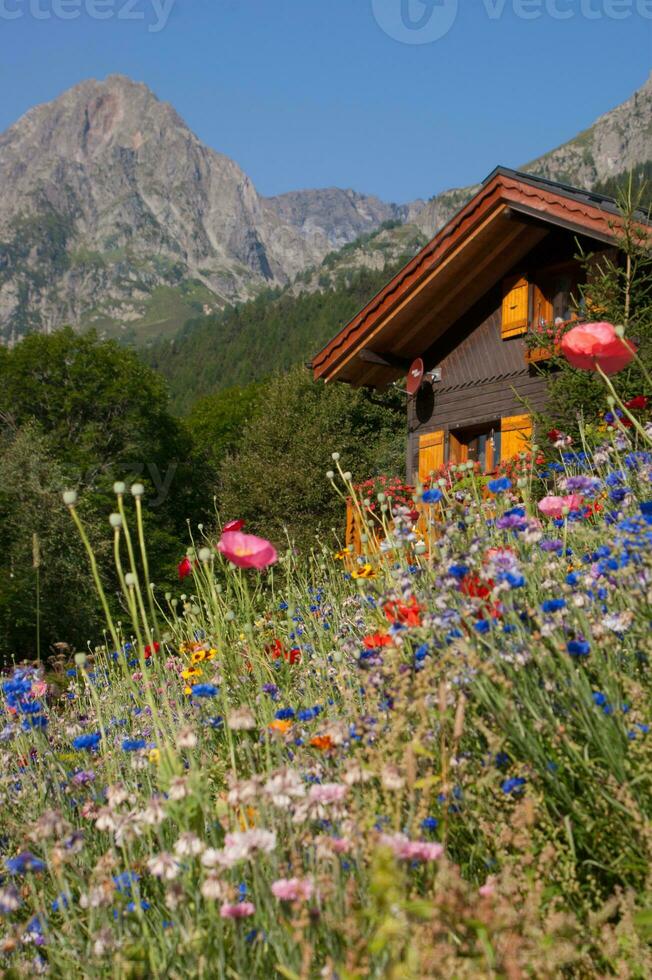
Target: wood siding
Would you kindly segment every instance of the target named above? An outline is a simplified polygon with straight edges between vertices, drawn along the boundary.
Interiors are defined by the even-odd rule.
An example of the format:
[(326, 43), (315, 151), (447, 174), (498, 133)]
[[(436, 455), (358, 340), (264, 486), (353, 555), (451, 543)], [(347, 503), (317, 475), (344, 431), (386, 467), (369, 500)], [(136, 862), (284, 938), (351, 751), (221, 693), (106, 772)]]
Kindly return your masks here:
[(509, 417), (523, 415), (531, 408), (535, 411), (545, 408), (547, 391), (545, 379), (525, 361), (525, 345), (521, 337), (501, 339), (502, 285), (498, 284), (453, 329), (424, 355), (427, 369), (440, 367), (442, 380), (427, 386), (408, 403), (408, 476), (418, 472), (420, 438), (425, 434), (443, 430), (445, 434), (445, 460), (450, 458), (450, 431), (475, 426)]

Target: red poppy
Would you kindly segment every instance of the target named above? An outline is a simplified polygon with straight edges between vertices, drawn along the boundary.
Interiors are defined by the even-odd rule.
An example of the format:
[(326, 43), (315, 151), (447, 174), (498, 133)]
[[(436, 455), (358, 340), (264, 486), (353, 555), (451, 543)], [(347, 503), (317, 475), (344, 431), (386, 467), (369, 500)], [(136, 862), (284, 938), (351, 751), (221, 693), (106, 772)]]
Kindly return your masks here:
[(561, 438), (563, 434), (559, 429), (553, 428), (547, 434), (548, 440), (552, 443), (557, 442)]
[(272, 642), (265, 647), (265, 652), (275, 660), (282, 658), (288, 663), (293, 664), (300, 662), (301, 658), (301, 652), (300, 648), (296, 647), (286, 650), (282, 642), (276, 637)]
[(363, 643), (366, 649), (379, 649), (391, 645), (393, 641), (391, 637), (387, 634), (383, 634), (378, 632), (367, 636), (363, 638)]
[(647, 408), (649, 400), (646, 396), (637, 396), (625, 403), (625, 408), (632, 410), (643, 410)]
[(421, 626), (421, 608), (413, 596), (408, 602), (396, 601), (390, 601), (385, 604), (383, 610), (388, 620), (393, 623), (397, 622), (409, 626)]
[(178, 572), (179, 580), (182, 581), (186, 577), (192, 573), (193, 567), (192, 563), (188, 557), (186, 557), (178, 564)]
[(144, 655), (145, 659), (150, 659), (153, 653), (157, 653), (160, 649), (160, 644), (156, 641), (152, 644), (148, 644), (144, 649)]
[(226, 523), (222, 530), (224, 534), (224, 532), (241, 531), (245, 525), (245, 521), (240, 519), (236, 519)]

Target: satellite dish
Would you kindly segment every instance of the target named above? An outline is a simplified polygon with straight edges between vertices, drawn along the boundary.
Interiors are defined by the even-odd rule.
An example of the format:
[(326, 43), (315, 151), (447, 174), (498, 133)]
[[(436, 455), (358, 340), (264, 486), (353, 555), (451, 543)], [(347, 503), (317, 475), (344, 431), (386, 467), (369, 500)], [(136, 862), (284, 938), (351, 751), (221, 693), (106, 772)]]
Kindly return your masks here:
[(414, 396), (419, 390), (423, 382), (425, 368), (422, 358), (418, 357), (412, 363), (408, 371), (407, 378), (407, 391), (410, 396)]

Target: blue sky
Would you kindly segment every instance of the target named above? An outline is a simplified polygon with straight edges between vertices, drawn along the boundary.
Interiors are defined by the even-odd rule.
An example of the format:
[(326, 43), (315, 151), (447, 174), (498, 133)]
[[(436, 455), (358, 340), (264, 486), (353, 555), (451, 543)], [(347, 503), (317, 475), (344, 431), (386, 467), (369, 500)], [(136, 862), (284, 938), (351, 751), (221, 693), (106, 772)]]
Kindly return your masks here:
[[(265, 195), (304, 187), (335, 186), (350, 187), (401, 202), (481, 179), (499, 163), (515, 167), (568, 139), (643, 85), (652, 64), (652, 0), (0, 0), (0, 130), (36, 103), (46, 101), (82, 79), (120, 72), (147, 83), (159, 96), (171, 102), (203, 141), (237, 160)], [(426, 44), (426, 32), (444, 35)], [(401, 21), (401, 3), (410, 21)]]

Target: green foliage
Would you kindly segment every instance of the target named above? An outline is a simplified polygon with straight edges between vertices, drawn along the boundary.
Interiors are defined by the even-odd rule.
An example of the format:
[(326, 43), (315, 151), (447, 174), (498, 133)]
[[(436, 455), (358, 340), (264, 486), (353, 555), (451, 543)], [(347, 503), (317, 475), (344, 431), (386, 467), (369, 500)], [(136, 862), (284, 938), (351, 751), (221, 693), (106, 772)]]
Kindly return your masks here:
[[(152, 554), (159, 567), (170, 569), (162, 583), (171, 583), (187, 531), (186, 520), (203, 520), (213, 491), (208, 470), (200, 465), (191, 436), (181, 421), (169, 415), (164, 381), (140, 362), (136, 355), (112, 342), (101, 342), (93, 333), (80, 336), (68, 329), (49, 335), (32, 335), (11, 350), (0, 349), (0, 415), (8, 432), (38, 433), (39, 442), (33, 458), (53, 461), (53, 477), (44, 484), (45, 501), (69, 523), (59, 493), (65, 486), (82, 490), (92, 523), (104, 522), (115, 507), (112, 486), (115, 480), (141, 481), (146, 487), (145, 506)], [(3, 514), (7, 525), (4, 547), (17, 556), (17, 582), (32, 574), (26, 544), (33, 532), (41, 533), (36, 511), (27, 505), (27, 498), (43, 480), (27, 476), (22, 498), (9, 492), (12, 481), (8, 475)], [(62, 636), (66, 620), (53, 615), (61, 586), (68, 578), (59, 562), (56, 575), (44, 578), (43, 634), (46, 645), (53, 640), (87, 641), (83, 614), (78, 617), (73, 634)], [(0, 461), (10, 473), (19, 471), (16, 452), (28, 457), (24, 440), (4, 439)], [(34, 628), (16, 632), (16, 653), (30, 653)], [(59, 556), (73, 576), (79, 559), (85, 571), (87, 562), (69, 549)], [(26, 592), (23, 620), (28, 615)], [(38, 473), (48, 469), (44, 462)]]
[(652, 159), (639, 165), (632, 171), (623, 172), (596, 184), (594, 190), (598, 192), (618, 199), (622, 197), (623, 193), (629, 193), (630, 181), (633, 197), (644, 211), (649, 212), (652, 207)]
[(174, 410), (186, 412), (198, 397), (219, 389), (245, 385), (308, 360), (387, 282), (394, 270), (373, 271), (362, 269), (351, 274), (349, 283), (330, 290), (294, 295), (291, 290), (266, 292), (253, 301), (227, 310), (221, 314), (190, 321), (176, 340), (157, 344), (142, 354), (148, 363), (162, 373), (168, 382)]
[(358, 481), (377, 474), (398, 472), (404, 468), (405, 436), (405, 407), (400, 396), (392, 394), (373, 401), (367, 392), (340, 385), (326, 386), (314, 383), (306, 370), (299, 367), (286, 374), (276, 377), (265, 386), (251, 419), (243, 429), (236, 454), (226, 459), (221, 468), (220, 506), (224, 519), (245, 518), (251, 530), (263, 532), (282, 544), (286, 529), (300, 547), (308, 548), (315, 543), (315, 535), (329, 535), (333, 527), (339, 535), (343, 532), (344, 510), (342, 499), (334, 494), (325, 474), (332, 466), (331, 453), (340, 452)]
[(252, 384), (245, 387), (234, 387), (218, 391), (197, 400), (185, 420), (188, 429), (192, 436), (198, 450), (203, 453), (208, 462), (216, 468), (225, 457), (236, 452), (241, 440), (242, 431), (250, 418), (262, 396), (263, 389), (257, 384)]
[[(62, 502), (61, 493), (66, 484), (63, 467), (54, 454), (50, 443), (35, 423), (29, 422), (17, 429), (6, 427), (0, 445), (0, 547), (3, 557), (3, 583), (0, 592), (0, 665), (15, 656), (36, 655), (39, 642), (47, 648), (52, 642), (76, 639), (81, 643), (96, 636), (100, 625), (97, 615), (97, 605), (89, 577), (85, 554), (78, 535)], [(103, 536), (98, 515), (86, 506), (84, 512), (89, 535), (100, 542)], [(40, 603), (40, 636), (37, 641), (36, 601), (38, 588)], [(100, 549), (100, 554), (105, 558), (107, 549)]]

